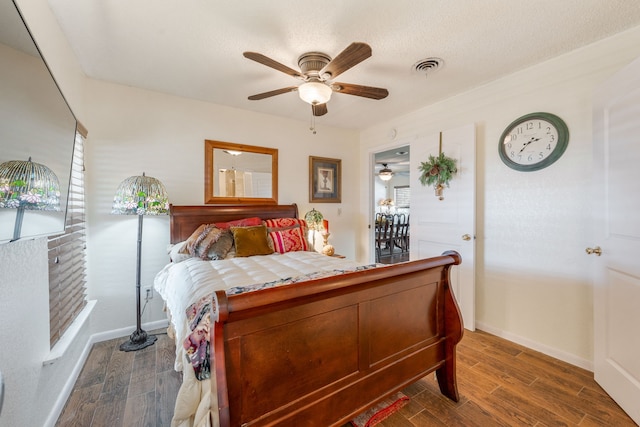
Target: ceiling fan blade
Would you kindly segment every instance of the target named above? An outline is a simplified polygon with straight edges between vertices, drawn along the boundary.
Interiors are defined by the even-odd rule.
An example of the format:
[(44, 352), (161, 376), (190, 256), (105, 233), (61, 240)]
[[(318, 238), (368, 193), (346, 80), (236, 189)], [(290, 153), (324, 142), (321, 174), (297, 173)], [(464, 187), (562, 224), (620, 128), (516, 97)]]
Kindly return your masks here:
[(346, 48), (334, 58), (320, 71), (319, 75), (322, 76), (326, 73), (329, 73), (333, 79), (334, 78), (361, 62), (370, 57), (372, 53), (370, 46), (365, 43), (355, 42)]
[(295, 91), (299, 88), (296, 86), (290, 86), (292, 87), (288, 87), (274, 90), (254, 95), (248, 97), (249, 100), (259, 100), (263, 99), (277, 95)]
[(304, 79), (304, 76), (300, 72), (286, 66), (266, 56), (259, 53), (253, 52), (244, 52), (243, 55), (244, 57), (277, 70), (289, 75), (297, 78)]
[(318, 104), (312, 105), (312, 112), (314, 116), (321, 116), (327, 114), (328, 111), (326, 103), (322, 104)]
[(330, 86), (335, 92), (364, 97), (377, 100), (382, 99), (388, 96), (388, 89), (360, 85), (344, 83), (335, 83)]

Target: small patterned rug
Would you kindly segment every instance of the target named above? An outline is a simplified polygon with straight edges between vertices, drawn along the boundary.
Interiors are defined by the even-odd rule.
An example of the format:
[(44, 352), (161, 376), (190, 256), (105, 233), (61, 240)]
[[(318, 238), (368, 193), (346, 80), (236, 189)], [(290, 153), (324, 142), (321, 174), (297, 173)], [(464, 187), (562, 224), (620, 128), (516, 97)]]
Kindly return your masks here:
[(372, 408), (362, 413), (350, 422), (355, 427), (373, 427), (399, 410), (408, 403), (409, 397), (400, 392), (397, 392), (384, 400)]

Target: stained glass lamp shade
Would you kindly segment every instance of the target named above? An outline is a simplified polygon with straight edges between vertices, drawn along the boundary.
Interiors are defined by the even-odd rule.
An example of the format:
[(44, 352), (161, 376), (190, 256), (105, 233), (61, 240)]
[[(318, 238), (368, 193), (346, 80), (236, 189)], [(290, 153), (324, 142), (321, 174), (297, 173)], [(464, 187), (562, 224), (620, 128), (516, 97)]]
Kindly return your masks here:
[(322, 230), (323, 219), (323, 215), (318, 211), (314, 208), (305, 214), (305, 220), (307, 223), (309, 230), (313, 230), (312, 237), (312, 243), (315, 248), (315, 237), (316, 231)]
[(0, 164), (0, 208), (8, 208), (17, 209), (16, 219), (12, 241), (19, 240), (21, 232), (24, 210), (35, 210), (60, 211), (60, 189), (58, 177), (46, 166), (33, 162), (30, 157), (28, 161), (8, 161)]
[(121, 351), (135, 351), (150, 346), (157, 340), (156, 336), (147, 334), (141, 327), (140, 293), (141, 289), (141, 256), (143, 215), (168, 215), (169, 207), (168, 197), (165, 187), (158, 179), (146, 176), (143, 172), (142, 176), (133, 176), (126, 179), (119, 185), (114, 198), (112, 209), (112, 214), (125, 215), (138, 215), (137, 263), (136, 278), (136, 313), (137, 329), (131, 335), (129, 340), (120, 346)]
[(305, 214), (305, 220), (309, 228), (315, 230), (322, 230), (323, 217), (322, 213), (314, 209), (313, 209)]

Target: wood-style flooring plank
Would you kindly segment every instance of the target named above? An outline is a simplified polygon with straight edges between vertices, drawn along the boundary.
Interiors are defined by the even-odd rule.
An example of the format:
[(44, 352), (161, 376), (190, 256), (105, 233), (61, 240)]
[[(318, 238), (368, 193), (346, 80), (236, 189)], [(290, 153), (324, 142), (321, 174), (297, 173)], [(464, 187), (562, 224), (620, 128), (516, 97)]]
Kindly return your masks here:
[(144, 394), (138, 394), (127, 399), (124, 414), (124, 425), (132, 427), (156, 427), (156, 407), (155, 390)]
[(182, 381), (181, 375), (174, 371), (164, 371), (156, 375), (156, 419), (158, 425), (167, 426), (171, 425), (171, 419), (173, 416), (176, 399), (180, 385)]
[(91, 426), (95, 410), (104, 384), (98, 383), (93, 385), (74, 389), (69, 398), (66, 405), (57, 422), (56, 426)]
[(130, 383), (135, 352), (114, 351), (109, 361), (107, 368), (103, 391), (105, 393), (112, 392), (127, 387)]
[(95, 426), (124, 427), (124, 416), (127, 399), (127, 386), (121, 388), (115, 389), (109, 392), (101, 394), (94, 413), (93, 420), (91, 425)]
[(94, 344), (91, 350), (87, 360), (82, 370), (76, 383), (76, 387), (84, 387), (96, 384), (103, 384), (105, 380), (108, 363), (113, 353), (115, 347), (112, 341)]
[(155, 391), (156, 381), (156, 351), (152, 347), (148, 347), (143, 350), (135, 353), (129, 388), (129, 397), (133, 397), (141, 394), (145, 394)]

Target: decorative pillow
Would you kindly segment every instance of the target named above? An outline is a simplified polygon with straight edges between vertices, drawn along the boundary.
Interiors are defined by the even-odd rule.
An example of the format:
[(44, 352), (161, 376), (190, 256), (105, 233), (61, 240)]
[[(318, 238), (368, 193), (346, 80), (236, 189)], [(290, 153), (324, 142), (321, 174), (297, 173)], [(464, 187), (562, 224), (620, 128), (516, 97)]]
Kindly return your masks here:
[(186, 243), (187, 242), (181, 242), (171, 246), (168, 251), (171, 262), (178, 263), (183, 261), (191, 257), (191, 255), (187, 253), (183, 253), (182, 251)]
[(275, 251), (269, 244), (266, 226), (262, 225), (257, 226), (243, 227), (231, 227), (231, 231), (234, 239), (236, 257), (244, 257), (258, 255), (266, 255), (271, 254)]
[[(275, 250), (280, 253), (292, 251), (305, 251), (312, 250), (312, 246), (308, 240), (309, 230), (305, 220), (296, 218), (276, 218), (262, 221), (267, 226), (267, 230), (272, 241)], [(299, 232), (290, 231), (290, 230), (299, 229)], [(283, 243), (284, 241), (289, 241), (285, 246)], [(276, 234), (279, 232), (286, 232), (282, 234)]]
[(207, 259), (209, 250), (219, 239), (223, 233), (222, 229), (216, 227), (212, 224), (206, 227), (203, 233), (203, 238), (198, 241), (197, 245), (193, 248), (193, 252), (190, 252), (192, 256), (196, 256), (202, 259)]
[(213, 243), (210, 247), (207, 253), (208, 259), (213, 260), (220, 260), (225, 259), (228, 255), (233, 245), (233, 238), (230, 230), (226, 229), (225, 230), (221, 230), (222, 232), (218, 240)]
[(269, 231), (276, 231), (300, 227), (304, 229), (308, 228), (305, 220), (296, 218), (277, 218), (275, 219), (263, 220), (264, 224), (268, 227)]
[(187, 240), (180, 251), (180, 253), (186, 254), (190, 254), (194, 253), (195, 247), (199, 241), (205, 237), (205, 234), (203, 234), (208, 226), (208, 224), (202, 224), (195, 230)]
[(258, 217), (250, 217), (252, 218), (247, 218), (224, 222), (214, 223), (218, 228), (225, 229), (236, 226), (239, 227), (244, 227), (251, 226), (262, 225), (262, 220)]
[(231, 248), (233, 243), (229, 230), (224, 230), (219, 228), (213, 224), (203, 224), (197, 228), (187, 240), (179, 252), (182, 254), (188, 254), (193, 257), (198, 257), (202, 259), (224, 259)]
[(296, 227), (279, 231), (273, 231), (269, 232), (269, 236), (273, 242), (274, 250), (279, 253), (284, 253), (292, 251), (308, 251), (309, 247), (308, 243), (303, 232), (303, 228), (299, 226)]

